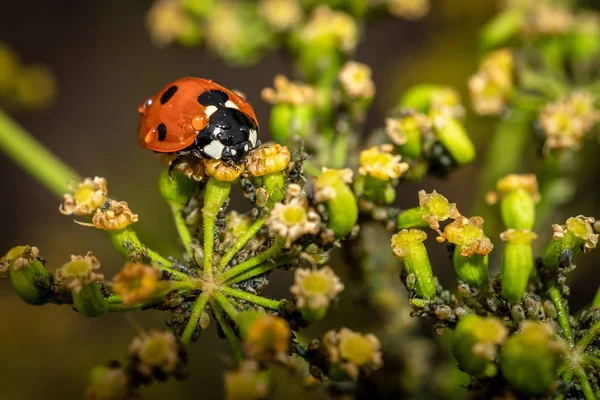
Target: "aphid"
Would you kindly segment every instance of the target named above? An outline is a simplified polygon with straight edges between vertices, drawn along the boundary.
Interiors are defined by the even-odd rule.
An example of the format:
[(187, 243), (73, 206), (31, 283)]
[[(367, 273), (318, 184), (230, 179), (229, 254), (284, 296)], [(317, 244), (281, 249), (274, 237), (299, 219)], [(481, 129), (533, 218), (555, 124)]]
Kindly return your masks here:
[(246, 155), (259, 145), (258, 134), (258, 122), (251, 106), (239, 95), (207, 79), (186, 77), (168, 84), (157, 93), (140, 104), (138, 108), (141, 118), (139, 129), (139, 143), (142, 147), (158, 153), (172, 153), (177, 154), (171, 162), (172, 166), (181, 157), (191, 155), (201, 158), (218, 159), (228, 163), (240, 163), (245, 159)]

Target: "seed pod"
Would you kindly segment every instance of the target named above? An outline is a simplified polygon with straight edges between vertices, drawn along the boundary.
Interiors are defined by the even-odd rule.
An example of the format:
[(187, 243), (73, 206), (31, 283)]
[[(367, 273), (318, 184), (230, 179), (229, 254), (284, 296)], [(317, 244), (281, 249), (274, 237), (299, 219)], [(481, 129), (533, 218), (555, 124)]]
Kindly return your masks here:
[(356, 224), (358, 217), (358, 207), (355, 195), (347, 184), (352, 181), (352, 172), (349, 170), (343, 170), (325, 169), (315, 182), (315, 199), (319, 202), (325, 202), (328, 210), (328, 218), (327, 225), (336, 235), (336, 237), (343, 237), (348, 235)]
[(535, 205), (540, 199), (540, 195), (538, 191), (538, 184), (536, 176), (532, 174), (509, 174), (498, 181), (496, 185), (497, 191), (501, 194), (500, 207), (502, 219), (505, 225), (509, 229), (532, 229), (535, 221)]
[(494, 317), (481, 317), (473, 314), (469, 314), (462, 317), (458, 323), (454, 331), (451, 342), (451, 350), (458, 363), (459, 368), (463, 371), (476, 376), (484, 375), (495, 359), (498, 345), (502, 344), (506, 338), (508, 331), (499, 319)]
[(502, 296), (511, 303), (519, 303), (526, 290), (530, 274), (533, 269), (533, 257), (531, 243), (538, 235), (528, 230), (516, 230), (510, 229), (500, 235), (502, 240), (507, 241), (504, 251), (502, 262), (502, 281)]
[(445, 118), (440, 116), (442, 122), (434, 124), (434, 131), (440, 142), (444, 147), (452, 156), (459, 165), (464, 165), (472, 162), (475, 158), (475, 148), (462, 123), (454, 118)]
[(414, 274), (416, 278), (414, 286), (416, 294), (420, 297), (428, 300), (434, 297), (436, 289), (435, 281), (425, 245), (422, 243), (427, 237), (426, 233), (417, 229), (404, 229), (393, 236), (391, 242), (393, 251), (396, 256), (403, 261), (407, 274)]
[(455, 271), (459, 278), (463, 280), (470, 285), (479, 288), (488, 283), (488, 255), (481, 256), (477, 254), (467, 257), (461, 255), (461, 248), (455, 247), (453, 254), (453, 263)]
[(598, 234), (594, 233), (592, 226), (594, 222), (594, 218), (581, 216), (569, 218), (564, 225), (552, 225), (554, 231), (553, 240), (549, 243), (544, 252), (542, 258), (545, 267), (552, 269), (557, 268), (561, 262), (561, 257), (566, 251), (570, 252), (572, 258), (574, 258), (582, 252), (587, 252), (596, 247), (598, 240)]
[(5, 256), (0, 259), (0, 270), (7, 270), (12, 286), (16, 293), (27, 303), (33, 305), (41, 305), (46, 303), (51, 300), (53, 296), (53, 292), (51, 288), (51, 276), (38, 257), (39, 251), (36, 247), (26, 246), (18, 246), (11, 249)]
[(505, 379), (523, 395), (534, 396), (545, 392), (558, 378), (558, 371), (561, 360), (561, 356), (566, 350), (566, 344), (561, 340), (555, 340), (551, 326), (528, 321), (523, 321), (518, 332), (510, 336), (504, 345), (500, 360), (501, 371)]

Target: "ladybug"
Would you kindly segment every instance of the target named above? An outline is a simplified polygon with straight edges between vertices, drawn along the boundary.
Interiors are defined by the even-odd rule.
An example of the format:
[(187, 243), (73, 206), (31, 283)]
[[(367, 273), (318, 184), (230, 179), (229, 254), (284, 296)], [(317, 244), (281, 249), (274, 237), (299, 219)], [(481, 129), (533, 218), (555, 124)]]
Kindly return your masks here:
[(140, 104), (138, 110), (141, 117), (139, 128), (139, 143), (142, 147), (158, 153), (176, 153), (176, 159), (190, 154), (200, 158), (218, 159), (230, 164), (243, 162), (247, 154), (261, 144), (258, 140), (258, 122), (252, 108), (241, 96), (208, 79), (185, 77), (168, 84), (157, 93)]

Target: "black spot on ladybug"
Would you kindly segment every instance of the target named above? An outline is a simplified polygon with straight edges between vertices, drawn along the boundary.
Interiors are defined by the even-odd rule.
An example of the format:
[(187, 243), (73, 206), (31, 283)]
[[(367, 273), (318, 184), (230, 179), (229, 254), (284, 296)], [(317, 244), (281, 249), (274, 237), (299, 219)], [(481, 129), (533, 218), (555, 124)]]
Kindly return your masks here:
[(217, 107), (222, 106), (226, 103), (229, 98), (227, 94), (220, 90), (209, 90), (211, 91), (206, 91), (201, 94), (198, 98), (198, 102), (202, 105), (206, 107), (211, 105)]
[(178, 88), (176, 85), (174, 85), (170, 87), (161, 95), (160, 100), (161, 105), (163, 105), (171, 99), (173, 95), (177, 92)]
[(167, 132), (167, 128), (165, 124), (164, 123), (160, 123), (157, 128), (158, 132), (158, 141), (164, 141), (166, 138)]

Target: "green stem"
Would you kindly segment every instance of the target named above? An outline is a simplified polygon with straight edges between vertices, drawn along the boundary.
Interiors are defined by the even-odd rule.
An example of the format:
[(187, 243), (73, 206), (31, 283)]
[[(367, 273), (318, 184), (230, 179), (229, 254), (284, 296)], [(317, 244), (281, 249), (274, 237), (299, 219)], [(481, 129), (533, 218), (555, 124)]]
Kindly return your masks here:
[(563, 332), (563, 336), (566, 338), (570, 345), (574, 344), (573, 343), (573, 337), (568, 317), (560, 291), (555, 287), (551, 287), (549, 290), (549, 294), (552, 302), (557, 310), (558, 318), (558, 322)]
[(131, 305), (126, 305), (122, 303), (108, 303), (107, 311), (110, 313), (122, 312), (131, 311), (153, 306), (157, 299), (151, 299), (149, 300)]
[(584, 371), (582, 367), (578, 367), (574, 369), (574, 373), (577, 378), (579, 382), (585, 398), (587, 400), (596, 400), (596, 397)]
[(271, 270), (276, 268), (281, 265), (288, 263), (291, 261), (289, 258), (285, 258), (275, 263), (271, 262), (265, 262), (242, 273), (222, 283), (228, 286), (232, 285), (236, 283), (248, 280), (252, 278), (263, 274)]
[(599, 368), (600, 368), (600, 358), (596, 358), (591, 356), (585, 355), (583, 357), (584, 362), (595, 366)]
[(233, 353), (235, 359), (238, 363), (244, 360), (244, 353), (242, 349), (240, 341), (226, 317), (226, 316), (223, 310), (217, 301), (211, 301), (211, 304), (215, 318), (219, 324), (225, 336), (229, 343)]
[(40, 181), (44, 186), (55, 194), (60, 197), (68, 191), (68, 181), (81, 181), (81, 178), (61, 160), (47, 149), (19, 125), (8, 115), (4, 111), (0, 109), (0, 149), (11, 158), (17, 164), (28, 173)]
[(220, 306), (228, 315), (234, 322), (236, 318), (238, 313), (238, 312), (234, 305), (220, 292), (216, 291), (212, 293), (214, 299), (218, 302)]
[(106, 231), (110, 242), (117, 252), (123, 257), (132, 261), (139, 262), (147, 262), (170, 274), (175, 278), (181, 280), (189, 280), (190, 276), (169, 267), (173, 264), (161, 255), (142, 244), (134, 230), (130, 227), (126, 227), (125, 229), (113, 231), (110, 230)]
[(183, 207), (179, 205), (171, 205), (171, 208), (176, 227), (181, 240), (187, 254), (192, 262), (196, 261), (195, 260), (194, 253), (192, 247), (192, 236), (183, 216)]
[(215, 236), (214, 232), (215, 228), (215, 220), (221, 208), (227, 199), (231, 189), (231, 182), (219, 181), (211, 177), (206, 187), (203, 210), (202, 208), (204, 233), (204, 274), (208, 276), (212, 274), (212, 264)]
[(281, 250), (281, 244), (275, 243), (269, 248), (263, 252), (258, 254), (251, 258), (226, 271), (222, 274), (218, 278), (221, 283), (242, 273), (252, 268), (273, 257), (277, 253)]
[(256, 220), (248, 229), (243, 235), (238, 238), (234, 244), (221, 259), (218, 266), (218, 271), (223, 271), (227, 266), (233, 257), (247, 244), (249, 240), (253, 238), (256, 234), (263, 226), (266, 218), (266, 215)]
[(585, 334), (578, 342), (576, 345), (576, 349), (581, 351), (581, 352), (585, 351), (586, 347), (593, 341), (596, 336), (600, 335), (600, 322), (596, 322)]
[(255, 304), (262, 307), (269, 308), (274, 310), (278, 310), (280, 306), (280, 301), (273, 300), (260, 296), (254, 295), (244, 291), (236, 289), (226, 286), (221, 286), (220, 291), (227, 295)]
[(203, 292), (198, 298), (194, 304), (190, 318), (184, 330), (180, 340), (183, 345), (187, 347), (191, 341), (194, 332), (198, 324), (208, 300), (209, 296), (207, 292)]

